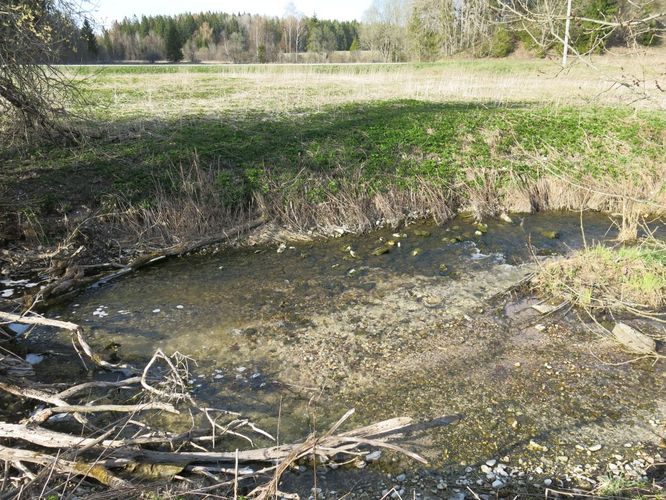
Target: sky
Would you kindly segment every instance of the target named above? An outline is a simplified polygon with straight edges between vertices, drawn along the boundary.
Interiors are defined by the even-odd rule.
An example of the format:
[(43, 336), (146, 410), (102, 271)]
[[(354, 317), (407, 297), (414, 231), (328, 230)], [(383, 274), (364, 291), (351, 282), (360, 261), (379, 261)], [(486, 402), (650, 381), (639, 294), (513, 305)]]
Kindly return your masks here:
[[(177, 14), (185, 12), (195, 12), (209, 11), (235, 13), (242, 12), (254, 14), (261, 14), (281, 17), (284, 13), (289, 0), (189, 0), (185, 2), (176, 0), (92, 0), (90, 9), (97, 22), (105, 26), (109, 26), (113, 20), (119, 20), (124, 17), (165, 14)], [(371, 0), (293, 0), (297, 11), (309, 16), (316, 13), (319, 18), (326, 19), (351, 20), (355, 19), (360, 20), (364, 11), (371, 5)]]

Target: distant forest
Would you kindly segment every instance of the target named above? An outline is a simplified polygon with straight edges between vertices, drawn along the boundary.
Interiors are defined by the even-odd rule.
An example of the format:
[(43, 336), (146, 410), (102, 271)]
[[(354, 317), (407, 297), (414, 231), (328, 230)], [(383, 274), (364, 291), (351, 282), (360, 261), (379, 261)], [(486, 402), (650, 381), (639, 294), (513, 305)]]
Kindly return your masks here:
[[(99, 32), (87, 20), (79, 27), (73, 22), (62, 21), (64, 33), (60, 62), (76, 63), (126, 61), (186, 61), (190, 62), (217, 61), (238, 63), (387, 61), (430, 61), (462, 52), (477, 57), (503, 57), (522, 47), (540, 57), (561, 50), (565, 1), (555, 2), (556, 10), (548, 1), (506, 2), (479, 0), (375, 0), (361, 22), (328, 20), (302, 15), (290, 3), (283, 17), (209, 12), (171, 16), (158, 15), (126, 18)], [(588, 19), (619, 22), (622, 29), (622, 19), (637, 19), (649, 15), (659, 3), (649, 2), (639, 5), (631, 0), (575, 0), (570, 45), (579, 52), (602, 52), (612, 45), (653, 45), (659, 43), (663, 28), (663, 19), (652, 19), (638, 30), (617, 29), (613, 26), (592, 22)]]

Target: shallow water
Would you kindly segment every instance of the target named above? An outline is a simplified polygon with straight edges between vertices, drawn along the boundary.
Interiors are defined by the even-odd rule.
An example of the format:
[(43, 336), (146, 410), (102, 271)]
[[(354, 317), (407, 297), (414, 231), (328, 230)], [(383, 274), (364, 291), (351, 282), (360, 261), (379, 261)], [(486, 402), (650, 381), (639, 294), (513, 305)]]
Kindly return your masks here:
[[(565, 454), (570, 463), (592, 464), (589, 474), (604, 473), (603, 458), (627, 453), (626, 441), (637, 442), (630, 452), (641, 453), (658, 438), (658, 421), (666, 422), (666, 370), (648, 360), (626, 365), (627, 356), (611, 342), (596, 337), (574, 323), (538, 317), (529, 300), (517, 301), (501, 294), (536, 268), (536, 261), (583, 246), (579, 214), (551, 213), (513, 217), (513, 223), (487, 220), (487, 228), (460, 217), (444, 225), (423, 224), (312, 243), (232, 249), (169, 260), (83, 294), (74, 302), (49, 313), (84, 325), (94, 349), (112, 359), (141, 365), (159, 348), (168, 353), (176, 350), (197, 360), (190, 383), (197, 399), (212, 407), (240, 411), (284, 442), (301, 439), (313, 429), (323, 430), (353, 406), (357, 411), (349, 425), (361, 425), (396, 416), (410, 416), (420, 421), (448, 415), (461, 415), (457, 424), (406, 437), (406, 442), (430, 461), (432, 471), (446, 476), (466, 474), (468, 465), (508, 456), (527, 472), (557, 477), (571, 473), (560, 457)], [(49, 354), (33, 367), (41, 378), (72, 381), (78, 361)], [(607, 216), (589, 213), (583, 219), (587, 244), (613, 238), (616, 234)], [(393, 472), (413, 467), (394, 456), (373, 469)], [(347, 478), (329, 474), (329, 489), (341, 489)], [(603, 450), (591, 458), (586, 447), (603, 442)], [(537, 453), (528, 446), (534, 440), (548, 449)], [(44, 345), (38, 331), (32, 337), (35, 347)], [(372, 255), (393, 241), (387, 253)], [(303, 481), (304, 492), (308, 494), (312, 482)], [(189, 426), (189, 421), (168, 424)]]
[[(274, 427), (277, 413), (282, 412), (281, 432), (288, 437), (300, 437), (312, 414), (312, 395), (334, 417), (350, 400), (339, 395), (369, 384), (372, 374), (353, 381), (352, 373), (367, 360), (383, 358), (374, 343), (398, 348), (394, 343), (418, 341), (423, 324), (430, 324), (433, 317), (456, 319), (483, 307), (483, 301), (518, 281), (531, 268), (522, 264), (533, 262), (533, 254), (561, 254), (582, 245), (579, 214), (547, 214), (514, 217), (514, 223), (488, 220), (486, 229), (460, 217), (442, 226), (421, 223), (396, 230), (382, 229), (366, 236), (347, 236), (327, 241), (278, 247), (226, 249), (212, 255), (174, 259), (83, 294), (74, 303), (52, 313), (85, 326), (95, 347), (124, 361), (139, 362), (148, 359), (158, 346), (166, 352), (180, 351), (196, 360), (198, 367), (192, 383), (197, 396), (213, 405), (241, 410)], [(584, 225), (588, 242), (614, 236), (609, 219), (601, 214), (585, 214)], [(395, 242), (388, 253), (373, 256), (373, 250)], [(326, 353), (327, 360), (318, 359), (330, 345), (343, 344)], [(314, 336), (327, 346), (307, 345)], [(356, 339), (353, 343), (343, 340), (350, 331)], [(546, 231), (557, 231), (558, 238), (544, 236)], [(389, 331), (401, 324), (399, 337)], [(326, 364), (309, 373), (315, 362)], [(411, 312), (412, 301), (418, 306), (418, 313)], [(404, 328), (411, 320), (415, 322), (412, 329)], [(373, 339), (362, 346), (364, 337)]]

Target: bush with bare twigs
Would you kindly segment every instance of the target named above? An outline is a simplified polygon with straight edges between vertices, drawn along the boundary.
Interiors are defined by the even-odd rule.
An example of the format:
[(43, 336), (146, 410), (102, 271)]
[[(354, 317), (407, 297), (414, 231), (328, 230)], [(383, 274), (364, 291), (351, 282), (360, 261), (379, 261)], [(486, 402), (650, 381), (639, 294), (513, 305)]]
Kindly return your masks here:
[(78, 134), (65, 117), (67, 112), (65, 107), (75, 93), (76, 88), (72, 80), (54, 65), (65, 37), (63, 27), (77, 15), (73, 4), (67, 0), (57, 0), (46, 2), (1, 2), (0, 7), (0, 91), (0, 130), (5, 136), (30, 140), (43, 135), (52, 140), (77, 138)]

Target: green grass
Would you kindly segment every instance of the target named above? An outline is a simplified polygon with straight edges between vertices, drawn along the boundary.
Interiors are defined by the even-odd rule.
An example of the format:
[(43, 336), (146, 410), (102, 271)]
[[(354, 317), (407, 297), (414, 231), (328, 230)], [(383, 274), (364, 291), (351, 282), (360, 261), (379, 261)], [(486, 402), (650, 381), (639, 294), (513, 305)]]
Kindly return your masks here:
[(344, 64), (218, 64), (134, 64), (112, 65), (89, 65), (72, 67), (72, 71), (82, 75), (102, 74), (107, 75), (131, 75), (189, 73), (233, 74), (237, 73), (254, 74), (260, 73), (267, 74), (283, 74), (288, 73), (311, 74), (343, 74), (362, 75), (382, 73), (411, 72), (418, 70), (442, 70), (459, 69), (467, 71), (501, 73), (506, 74), (536, 69), (541, 69), (555, 67), (550, 63), (542, 60), (482, 59), (472, 60), (454, 60), (438, 62), (410, 63), (374, 63)]
[[(565, 173), (571, 179), (605, 178), (621, 181), (665, 166), (666, 115), (663, 111), (613, 105), (617, 96), (606, 92), (607, 99), (591, 105), (585, 100), (602, 85), (583, 68), (572, 78), (557, 78), (549, 61), (492, 60), (458, 61), (428, 64), (376, 65), (247, 65), (156, 65), (65, 68), (77, 76), (84, 96), (91, 105), (74, 110), (89, 115), (96, 138), (76, 147), (35, 146), (18, 150), (0, 149), (0, 174), (1, 208), (8, 213), (63, 214), (83, 205), (95, 209), (118, 197), (135, 203), (152, 204), (157, 185), (178, 191), (179, 186), (170, 186), (180, 165), (190, 165), (195, 157), (204, 168), (213, 170), (220, 197), (230, 204), (246, 204), (254, 193), (275, 194), (284, 200), (297, 195), (316, 205), (353, 185), (370, 195), (393, 189), (409, 189), (416, 185), (456, 186), (463, 182), (482, 188), (492, 182), (494, 188), (511, 184), (517, 177), (531, 179), (545, 175), (544, 167)], [(575, 89), (586, 81), (585, 94)]]
[[(44, 196), (53, 207), (53, 196), (61, 192), (63, 199), (73, 198), (69, 205), (86, 202), (117, 192), (134, 201), (150, 199), (156, 180), (162, 180), (180, 163), (188, 164), (196, 154), (201, 163), (224, 171), (230, 185), (244, 187), (243, 195), (236, 195), (239, 200), (248, 199), (253, 190), (265, 185), (264, 176), (277, 177), (286, 182), (316, 182), (326, 178), (326, 189), (335, 190), (335, 181), (355, 174), (372, 189), (379, 191), (397, 182), (407, 185), (414, 179), (453, 183), (476, 170), (492, 169), (507, 176), (514, 172), (537, 177), (540, 167), (529, 155), (548, 155), (551, 147), (558, 151), (558, 166), (571, 173), (621, 176), (634, 165), (656, 163), (664, 156), (658, 136), (666, 129), (663, 115), (647, 111), (636, 113), (625, 109), (593, 108), (494, 107), (471, 104), (438, 104), (411, 100), (347, 105), (327, 108), (319, 112), (277, 117), (260, 114), (228, 118), (187, 116), (144, 124), (130, 119), (117, 122), (119, 137), (73, 148), (47, 147), (32, 150), (29, 154), (5, 159), (4, 181), (10, 189), (23, 189), (36, 194), (25, 201), (38, 211)], [(623, 145), (622, 154), (617, 156), (617, 142)]]
[(622, 246), (614, 248), (597, 245), (579, 251), (567, 259), (550, 263), (543, 267), (533, 280), (536, 289), (545, 296), (559, 302), (564, 301), (591, 311), (598, 310), (610, 311), (616, 313), (641, 311), (652, 313), (662, 311), (666, 306), (666, 249), (663, 244), (654, 240), (639, 246)]
[[(622, 477), (603, 477), (596, 489), (594, 491), (595, 495), (602, 498), (631, 498), (635, 499), (642, 498), (641, 491), (650, 491), (651, 485), (644, 481), (633, 480)], [(655, 498), (664, 498), (659, 493)], [(652, 493), (648, 497), (653, 498)]]

